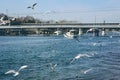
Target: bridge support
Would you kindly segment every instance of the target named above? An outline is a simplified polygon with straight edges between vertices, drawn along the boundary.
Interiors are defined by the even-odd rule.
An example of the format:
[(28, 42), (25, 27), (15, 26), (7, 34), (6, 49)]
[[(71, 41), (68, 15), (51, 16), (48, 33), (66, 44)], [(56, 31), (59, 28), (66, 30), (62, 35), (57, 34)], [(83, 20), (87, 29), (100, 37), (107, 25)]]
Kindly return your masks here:
[(40, 29), (36, 29), (35, 31), (38, 36), (40, 33)]
[(93, 29), (93, 36), (99, 36), (99, 30), (97, 29)]
[(79, 31), (78, 35), (81, 36), (82, 36), (83, 32), (84, 31), (80, 28), (79, 27)]
[(106, 35), (105, 29), (102, 29), (101, 35), (104, 36)]

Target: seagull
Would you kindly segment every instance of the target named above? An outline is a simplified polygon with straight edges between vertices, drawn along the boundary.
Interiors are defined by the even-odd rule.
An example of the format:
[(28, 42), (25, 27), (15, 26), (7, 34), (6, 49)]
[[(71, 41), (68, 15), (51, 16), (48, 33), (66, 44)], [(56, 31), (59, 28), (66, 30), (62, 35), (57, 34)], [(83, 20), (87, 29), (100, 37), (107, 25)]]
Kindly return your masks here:
[(36, 3), (35, 3), (31, 6), (26, 7), (29, 8), (34, 9), (34, 7), (38, 4)]
[(91, 29), (87, 30), (86, 34), (87, 33), (90, 31), (93, 31), (93, 28), (89, 28)]
[(23, 69), (27, 68), (29, 66), (25, 65), (23, 66), (21, 66), (18, 71), (12, 70), (7, 71), (5, 74), (9, 74), (13, 73), (14, 75), (12, 76), (18, 76), (20, 71)]
[(87, 56), (85, 57), (92, 57), (86, 54), (79, 54), (73, 58), (70, 63), (70, 64), (75, 60), (79, 59), (79, 58)]
[(50, 66), (53, 71), (54, 71), (56, 66), (58, 65), (56, 64), (54, 64), (50, 63)]
[(84, 71), (84, 74), (88, 74), (87, 73), (92, 70), (92, 68), (89, 69)]
[(0, 21), (3, 21), (4, 17), (4, 16), (0, 18)]

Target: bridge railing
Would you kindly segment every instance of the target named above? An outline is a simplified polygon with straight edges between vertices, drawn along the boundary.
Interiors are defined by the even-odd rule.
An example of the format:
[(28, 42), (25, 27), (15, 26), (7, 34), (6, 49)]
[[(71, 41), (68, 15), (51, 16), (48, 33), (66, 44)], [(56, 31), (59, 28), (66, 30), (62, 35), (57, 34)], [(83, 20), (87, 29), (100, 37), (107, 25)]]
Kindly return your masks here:
[(56, 24), (58, 23), (54, 24), (36, 24), (30, 23), (32, 24), (28, 24), (16, 25), (12, 25), (4, 26), (0, 26), (0, 29), (9, 28), (94, 28), (92, 27), (97, 28), (120, 28), (120, 24), (118, 23), (76, 23), (72, 24), (74, 23), (71, 23), (67, 24), (69, 23), (65, 24), (66, 23), (62, 24)]

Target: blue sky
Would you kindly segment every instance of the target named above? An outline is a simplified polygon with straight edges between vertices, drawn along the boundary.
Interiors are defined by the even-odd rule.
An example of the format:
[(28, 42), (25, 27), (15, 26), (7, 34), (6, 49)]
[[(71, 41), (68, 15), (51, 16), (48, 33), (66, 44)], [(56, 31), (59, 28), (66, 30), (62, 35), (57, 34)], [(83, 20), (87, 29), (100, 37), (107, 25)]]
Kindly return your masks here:
[[(1, 0), (0, 5), (0, 13), (5, 13), (10, 15), (13, 16), (17, 17), (29, 15), (29, 16), (33, 16), (40, 19), (45, 20), (71, 20), (81, 22), (95, 22), (96, 19), (96, 22), (103, 22), (105, 20), (107, 22), (120, 22), (120, 0)], [(34, 10), (30, 9), (27, 9), (27, 6), (32, 5), (34, 3), (38, 3), (35, 7), (35, 9)]]

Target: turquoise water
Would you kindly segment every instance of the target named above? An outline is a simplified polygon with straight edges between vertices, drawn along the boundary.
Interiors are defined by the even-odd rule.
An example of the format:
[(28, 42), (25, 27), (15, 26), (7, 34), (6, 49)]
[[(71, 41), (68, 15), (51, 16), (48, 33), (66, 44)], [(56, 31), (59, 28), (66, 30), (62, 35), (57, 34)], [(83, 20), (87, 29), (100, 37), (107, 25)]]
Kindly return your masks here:
[[(49, 36), (45, 37), (39, 36), (16, 36), (12, 37), (6, 36), (1, 36), (0, 39), (0, 80), (120, 80), (120, 37), (111, 37), (113, 38), (105, 37), (79, 37), (80, 43), (76, 40), (72, 39), (67, 39), (62, 36)], [(18, 70), (22, 65), (27, 65), (29, 66), (25, 69), (21, 70), (19, 75), (15, 77), (11, 74), (6, 74), (4, 73), (8, 71), (14, 69), (14, 70)], [(78, 59), (75, 60), (71, 63), (70, 63), (78, 54), (83, 56)], [(50, 64), (57, 64), (57, 65), (54, 70), (52, 70)]]

